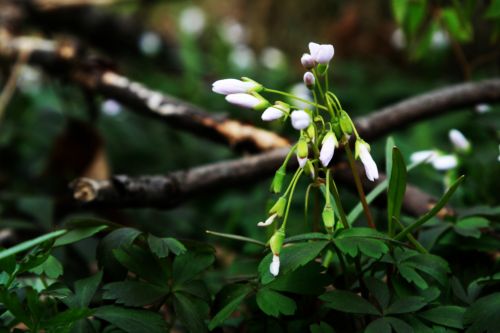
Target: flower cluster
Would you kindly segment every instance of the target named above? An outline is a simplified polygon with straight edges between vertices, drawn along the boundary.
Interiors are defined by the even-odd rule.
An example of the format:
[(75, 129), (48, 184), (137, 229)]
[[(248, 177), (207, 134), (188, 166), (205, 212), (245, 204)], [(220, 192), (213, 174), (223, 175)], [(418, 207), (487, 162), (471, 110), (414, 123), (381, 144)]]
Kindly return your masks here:
[[(334, 181), (331, 175), (330, 164), (338, 147), (343, 146), (347, 153), (352, 169), (357, 168), (354, 159), (359, 159), (364, 166), (366, 177), (372, 182), (379, 177), (377, 166), (370, 153), (370, 146), (360, 137), (352, 120), (347, 111), (343, 109), (338, 98), (328, 87), (328, 70), (334, 54), (334, 46), (327, 44), (322, 45), (310, 42), (309, 52), (302, 55), (301, 62), (306, 71), (302, 80), (314, 97), (312, 101), (281, 91), (268, 88), (253, 80), (244, 77), (240, 80), (234, 79), (225, 79), (214, 82), (212, 90), (217, 93), (225, 95), (228, 102), (241, 107), (262, 111), (261, 118), (264, 122), (279, 120), (286, 122), (289, 118), (292, 127), (299, 132), (297, 143), (292, 147), (283, 164), (277, 171), (271, 185), (271, 192), (281, 195), (269, 211), (267, 220), (257, 223), (261, 227), (269, 227), (282, 218), (282, 224), (274, 233), (269, 242), (273, 255), (270, 271), (274, 276), (278, 275), (280, 264), (279, 256), (285, 237), (287, 219), (293, 194), (297, 183), (305, 171), (311, 178), (311, 184), (317, 187), (324, 186), (325, 205), (322, 216), (326, 231), (330, 233), (339, 228), (346, 227), (345, 217), (334, 211), (330, 202), (331, 195), (338, 195)], [(284, 192), (282, 192), (288, 163), (292, 155), (295, 155), (299, 165)], [(296, 102), (301, 107), (278, 100), (271, 102), (262, 94), (280, 95)], [(355, 151), (352, 155), (350, 146), (351, 138), (354, 143)], [(330, 184), (336, 189), (330, 193)]]

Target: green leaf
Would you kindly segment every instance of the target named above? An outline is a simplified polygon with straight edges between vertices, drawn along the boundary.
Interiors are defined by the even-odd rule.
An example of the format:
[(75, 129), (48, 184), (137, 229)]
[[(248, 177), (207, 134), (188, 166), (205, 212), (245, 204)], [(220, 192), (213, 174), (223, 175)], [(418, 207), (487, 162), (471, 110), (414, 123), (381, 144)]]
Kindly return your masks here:
[(210, 302), (212, 298), (210, 292), (207, 287), (207, 286), (203, 280), (189, 280), (188, 283), (177, 285), (173, 288), (173, 292), (181, 292), (188, 295), (198, 298), (206, 302)]
[(128, 333), (163, 333), (167, 331), (167, 327), (165, 322), (162, 318), (160, 314), (150, 311), (135, 309), (129, 309), (111, 305), (97, 308), (94, 314), (95, 317), (105, 320)]
[[(16, 258), (14, 254), (13, 255), (7, 256), (0, 260), (0, 272), (3, 271), (9, 274), (9, 275), (13, 273), (15, 271), (16, 267)], [(2, 251), (5, 249), (0, 247), (0, 251)]]
[(391, 7), (393, 15), (397, 23), (400, 25), (402, 24), (406, 14), (406, 10), (408, 2), (407, 0), (392, 0), (391, 3)]
[(174, 261), (173, 266), (173, 271), (174, 285), (179, 285), (195, 278), (203, 271), (207, 269), (210, 265), (211, 266), (215, 259), (213, 253), (203, 252), (197, 252), (189, 251), (184, 254), (177, 256)]
[(50, 255), (41, 265), (35, 267), (28, 271), (38, 275), (44, 274), (48, 277), (52, 279), (56, 279), (61, 275), (63, 274), (63, 267), (61, 263), (54, 256)]
[(325, 290), (326, 286), (332, 282), (328, 275), (322, 273), (325, 269), (321, 264), (311, 261), (306, 265), (286, 274), (281, 274), (266, 286), (269, 288), (278, 291), (287, 292), (305, 295), (317, 295), (322, 294)]
[(392, 331), (390, 323), (384, 318), (380, 318), (371, 322), (366, 328), (364, 332), (365, 333), (391, 333)]
[(177, 316), (182, 323), (187, 327), (187, 331), (190, 332), (202, 333), (208, 331), (204, 321), (204, 317), (205, 317), (202, 313), (204, 309), (202, 309), (204, 303), (198, 300), (192, 298), (182, 293), (175, 293), (174, 304), (174, 309)]
[(277, 317), (281, 314), (286, 315), (293, 315), (296, 310), (296, 304), (294, 300), (268, 288), (263, 288), (258, 291), (256, 297), (257, 303), (259, 307), (262, 311), (268, 315), (272, 316)]
[(467, 217), (469, 218), (462, 219), (457, 222), (454, 227), (455, 232), (465, 237), (480, 238), (481, 234), (480, 228), (487, 228), (490, 223), (487, 219), (480, 217)]
[(392, 153), (395, 146), (395, 142), (393, 137), (391, 136), (390, 135), (387, 139), (385, 149), (386, 170), (386, 174), (389, 175), (392, 173), (393, 155)]
[(463, 319), (465, 311), (465, 308), (457, 306), (439, 306), (418, 314), (421, 317), (433, 323), (445, 326), (459, 329), (463, 329)]
[(427, 303), (423, 297), (415, 296), (411, 296), (407, 297), (398, 299), (389, 306), (384, 312), (384, 314), (400, 314), (414, 312), (419, 310), (424, 307)]
[(314, 232), (310, 233), (306, 233), (293, 236), (289, 237), (284, 240), (284, 244), (289, 243), (299, 242), (313, 240), (328, 240), (329, 238), (330, 237), (326, 234), (317, 232)]
[(485, 16), (487, 18), (496, 19), (500, 17), (500, 0), (492, 0), (490, 4), (490, 5), (486, 11)]
[(74, 290), (75, 290), (74, 295), (69, 296), (62, 300), (68, 307), (73, 308), (84, 308), (88, 307), (101, 281), (103, 273), (101, 271), (96, 274), (90, 277), (76, 281), (75, 283)]
[(318, 324), (314, 324), (310, 325), (309, 330), (310, 328), (310, 333), (333, 333), (335, 332), (333, 328), (328, 324), (322, 321)]
[(409, 282), (414, 284), (421, 289), (424, 289), (428, 287), (428, 285), (426, 281), (412, 268), (407, 266), (401, 265), (399, 265), (398, 268), (399, 272), (404, 279)]
[(377, 315), (381, 315), (380, 311), (369, 302), (360, 296), (354, 293), (347, 291), (338, 290), (334, 290), (323, 295), (319, 298), (326, 303), (326, 306), (342, 312), (353, 313), (366, 314)]
[(149, 233), (148, 238), (148, 244), (152, 252), (156, 254), (159, 258), (163, 258), (168, 256), (169, 251), (172, 251), (176, 255), (182, 254), (182, 253), (186, 252), (186, 249), (182, 243), (177, 240), (173, 238), (159, 238)]
[(360, 252), (369, 257), (377, 259), (381, 258), (384, 254), (388, 252), (389, 248), (382, 239), (386, 238), (386, 236), (370, 228), (364, 228), (356, 227), (358, 228), (342, 229), (337, 232), (334, 239), (336, 246), (343, 252), (355, 258)]
[(385, 308), (389, 305), (390, 293), (387, 284), (378, 279), (373, 277), (368, 276), (364, 278), (365, 284), (370, 292), (375, 298), (379, 304), (381, 308)]
[(426, 0), (415, 0), (413, 1), (407, 1), (408, 5), (407, 8), (407, 12), (404, 23), (405, 29), (409, 34), (409, 35), (414, 37), (425, 17), (427, 7)]
[(168, 278), (166, 269), (150, 252), (146, 251), (140, 247), (132, 244), (131, 246), (118, 248), (113, 251), (117, 260), (130, 271), (138, 275), (148, 281), (156, 284), (160, 286), (166, 284), (167, 278)]
[(162, 287), (152, 284), (139, 281), (121, 281), (107, 284), (103, 287), (104, 291), (103, 296), (104, 299), (115, 299), (116, 303), (123, 304), (127, 306), (142, 306), (154, 303), (156, 301), (162, 297), (165, 296), (168, 291), (168, 287)]
[(467, 22), (461, 19), (459, 13), (453, 8), (445, 8), (440, 10), (441, 18), (448, 31), (453, 37), (459, 41), (464, 42), (470, 41), (472, 37), (472, 28), (469, 22)]
[(432, 209), (416, 221), (407, 227), (397, 235), (396, 235), (395, 239), (400, 241), (406, 237), (408, 233), (410, 233), (421, 226), (430, 219), (439, 213), (440, 210), (444, 207), (458, 187), (464, 179), (464, 176), (460, 176), (450, 187), (446, 193), (439, 200), (433, 207)]
[(216, 297), (215, 302), (213, 309), (217, 309), (217, 313), (210, 322), (208, 326), (209, 330), (212, 330), (216, 327), (222, 325), (225, 320), (236, 310), (243, 301), (252, 291), (251, 286), (244, 284), (230, 284), (232, 285), (227, 285), (218, 293)]
[(27, 250), (45, 242), (54, 239), (63, 235), (68, 231), (63, 229), (61, 230), (55, 231), (38, 237), (21, 243), (14, 246), (8, 249), (2, 250), (0, 252), (0, 260), (6, 258), (10, 256)]
[(86, 227), (70, 230), (65, 234), (57, 239), (54, 244), (54, 247), (62, 246), (65, 245), (75, 243), (81, 240), (91, 237), (99, 232), (108, 228), (108, 226), (104, 225), (100, 225), (98, 226), (94, 226)]
[(413, 328), (404, 321), (400, 319), (392, 317), (385, 317), (385, 320), (390, 323), (393, 329), (396, 333), (412, 333), (414, 332)]
[[(280, 254), (280, 275), (289, 273), (315, 259), (330, 241), (317, 241), (313, 242), (294, 244), (283, 248)], [(258, 269), (261, 275), (262, 284), (266, 284), (275, 279), (276, 278), (269, 273), (269, 268), (272, 258), (272, 253), (270, 253), (260, 262)]]
[(448, 264), (445, 260), (438, 256), (430, 254), (418, 254), (407, 259), (403, 261), (401, 265), (415, 269), (424, 272), (432, 277), (442, 285), (446, 285), (448, 278), (447, 274), (451, 271)]
[(59, 327), (68, 325), (81, 319), (89, 317), (92, 313), (91, 309), (83, 308), (76, 308), (72, 309), (69, 309), (62, 312), (57, 313), (56, 315), (45, 320), (45, 319), (41, 321), (40, 326), (47, 329), (55, 329)]
[(395, 230), (393, 218), (399, 219), (406, 188), (407, 175), (406, 166), (403, 157), (397, 147), (393, 147), (392, 160), (392, 171), (390, 175), (387, 198), (388, 202), (387, 210), (389, 231), (389, 235), (392, 236)]
[(463, 317), (465, 325), (471, 325), (466, 331), (466, 333), (500, 332), (500, 320), (498, 320), (500, 305), (500, 292), (497, 292), (478, 299), (467, 309)]

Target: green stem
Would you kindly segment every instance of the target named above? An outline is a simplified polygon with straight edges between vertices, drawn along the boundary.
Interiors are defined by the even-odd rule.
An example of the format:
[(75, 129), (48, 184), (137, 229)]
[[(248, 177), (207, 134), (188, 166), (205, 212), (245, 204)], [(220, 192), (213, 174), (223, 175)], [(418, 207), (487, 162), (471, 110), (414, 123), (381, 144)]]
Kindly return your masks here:
[(323, 108), (321, 109), (327, 110), (327, 108), (323, 106), (318, 104), (296, 96), (292, 94), (287, 93), (277, 90), (266, 88), (264, 88), (264, 91), (281, 95), (294, 99), (307, 104), (312, 105), (318, 108)]
[[(280, 229), (285, 230), (291, 203), (293, 198), (295, 187), (300, 177), (304, 170), (303, 168), (300, 168), (296, 174), (295, 178), (296, 179), (292, 180), (291, 187), (288, 188), (291, 190), (290, 194), (288, 198), (287, 205), (282, 225)], [(287, 193), (288, 191), (288, 189), (287, 188)]]
[(315, 69), (313, 69), (312, 72), (315, 78), (316, 85), (314, 86), (317, 86), (320, 93), (321, 98), (322, 96), (323, 101), (326, 101), (325, 95), (322, 88), (320, 81)]
[(336, 203), (337, 208), (340, 218), (342, 224), (345, 229), (349, 229), (350, 227), (348, 222), (347, 217), (343, 208), (339, 193), (335, 182), (332, 177), (331, 181), (332, 185), (332, 194)]
[(353, 176), (357, 190), (359, 195), (368, 224), (371, 228), (376, 229), (367, 201), (359, 175), (353, 155), (350, 147), (348, 141), (345, 145), (345, 149), (346, 153)]
[[(411, 244), (421, 253), (428, 253), (427, 249), (426, 249), (415, 239), (413, 235), (409, 234), (406, 235)], [(404, 225), (397, 219), (395, 218), (391, 219), (396, 222), (401, 229), (402, 230), (404, 229)]]

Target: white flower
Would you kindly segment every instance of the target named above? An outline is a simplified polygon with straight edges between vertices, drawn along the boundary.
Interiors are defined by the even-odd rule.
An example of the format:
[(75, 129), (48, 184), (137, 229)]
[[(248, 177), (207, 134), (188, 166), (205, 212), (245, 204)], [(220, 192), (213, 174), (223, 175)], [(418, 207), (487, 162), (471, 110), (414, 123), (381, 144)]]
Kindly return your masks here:
[(246, 108), (255, 108), (263, 102), (255, 96), (243, 93), (234, 93), (236, 94), (231, 94), (227, 95), (225, 99), (230, 103)]
[(216, 81), (212, 85), (212, 90), (213, 92), (225, 95), (241, 93), (246, 93), (258, 90), (261, 88), (261, 85), (255, 82), (251, 82), (243, 81), (235, 79), (225, 79)]
[(302, 158), (297, 155), (297, 160), (299, 164), (299, 167), (302, 168), (305, 166), (308, 160), (308, 158), (306, 157)]
[(162, 46), (162, 42), (161, 38), (158, 34), (154, 32), (149, 31), (144, 33), (140, 36), (138, 43), (139, 48), (143, 54), (147, 55), (148, 56), (153, 56), (157, 55), (160, 51)]
[(410, 157), (411, 162), (415, 164), (424, 162), (427, 163), (431, 163), (437, 156), (438, 158), (438, 154), (436, 151), (432, 150), (426, 150), (422, 151), (414, 152)]
[(363, 142), (356, 141), (357, 154), (364, 166), (366, 175), (369, 180), (373, 181), (379, 177), (378, 169), (376, 164), (373, 159), (369, 151), (369, 145)]
[(311, 120), (310, 115), (306, 112), (302, 110), (296, 110), (291, 113), (291, 119), (292, 125), (295, 129), (300, 130), (307, 128), (310, 124)]
[(319, 158), (323, 166), (326, 167), (330, 162), (333, 157), (335, 149), (335, 148), (338, 144), (334, 133), (333, 132), (329, 132), (324, 138), (322, 142), (322, 145)]
[(455, 168), (458, 164), (458, 161), (455, 155), (444, 155), (436, 158), (432, 161), (432, 163), (433, 167), (437, 170), (441, 170), (442, 171), (451, 169)]
[(465, 152), (469, 150), (471, 145), (470, 144), (470, 143), (461, 132), (455, 129), (453, 129), (449, 131), (449, 138), (455, 148), (459, 151), (463, 151)]
[(271, 225), (277, 217), (278, 214), (276, 213), (267, 218), (267, 220), (263, 222), (259, 222), (257, 225), (257, 226), (262, 227), (266, 227)]
[(301, 63), (305, 69), (310, 69), (314, 68), (315, 64), (315, 62), (313, 58), (310, 54), (306, 53), (304, 53), (301, 58)]
[(442, 49), (446, 48), (449, 44), (450, 40), (448, 34), (443, 30), (437, 30), (432, 33), (431, 40), (431, 49), (436, 49), (434, 50)]
[(284, 66), (285, 62), (285, 57), (282, 51), (277, 48), (273, 47), (267, 47), (261, 51), (260, 60), (261, 61), (263, 65), (270, 69), (279, 69), (279, 68)]
[(334, 49), (333, 45), (329, 44), (321, 44), (321, 45), (310, 41), (309, 46), (310, 53), (315, 62), (316, 62), (320, 64), (328, 64), (331, 59), (333, 58), (334, 54)]
[(269, 107), (262, 113), (261, 118), (264, 121), (271, 121), (276, 120), (280, 118), (284, 115), (284, 112), (281, 110), (275, 107)]
[(229, 61), (235, 66), (241, 69), (245, 70), (254, 67), (256, 59), (255, 53), (251, 48), (244, 44), (239, 44), (229, 53)]
[(112, 99), (108, 99), (102, 103), (101, 108), (102, 112), (110, 116), (114, 116), (120, 113), (122, 108), (120, 104), (114, 100)]
[(202, 9), (196, 6), (190, 6), (183, 10), (180, 14), (179, 23), (181, 30), (188, 34), (196, 35), (196, 36), (200, 34), (203, 30), (206, 22), (205, 15)]
[(303, 77), (304, 84), (310, 89), (315, 86), (315, 78), (312, 72), (306, 72)]
[(485, 103), (480, 103), (482, 104), (477, 104), (475, 107), (475, 111), (480, 114), (486, 113), (490, 111), (491, 111), (491, 106), (489, 104)]
[(398, 28), (394, 30), (391, 36), (391, 43), (395, 49), (401, 50), (405, 48), (407, 44), (405, 35), (402, 29), (400, 28)]
[(280, 264), (280, 259), (278, 255), (273, 255), (272, 261), (270, 265), (270, 272), (273, 276), (277, 276), (279, 274)]
[[(307, 88), (303, 82), (301, 82), (292, 86), (289, 92), (293, 95), (302, 99), (312, 102), (312, 98), (311, 91)], [(290, 99), (291, 104), (292, 103), (299, 108), (300, 108), (304, 109), (309, 107), (309, 104), (299, 101), (293, 100), (295, 99)]]

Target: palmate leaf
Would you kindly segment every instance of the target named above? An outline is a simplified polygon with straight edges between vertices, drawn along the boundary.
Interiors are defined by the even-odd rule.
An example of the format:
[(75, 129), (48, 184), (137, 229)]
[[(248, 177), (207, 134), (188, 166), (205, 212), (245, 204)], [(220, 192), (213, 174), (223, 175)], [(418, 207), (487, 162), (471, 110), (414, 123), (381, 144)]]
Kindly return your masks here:
[(468, 217), (457, 221), (453, 228), (454, 228), (454, 231), (462, 236), (467, 237), (480, 238), (481, 234), (480, 229), (488, 227), (490, 223), (488, 220), (482, 217)]
[(326, 306), (342, 312), (362, 314), (381, 315), (380, 311), (374, 306), (369, 302), (360, 296), (352, 292), (348, 291), (339, 290), (335, 290), (324, 294), (319, 298), (324, 301)]
[[(293, 271), (301, 266), (305, 265), (316, 258), (327, 245), (330, 241), (317, 241), (315, 242), (303, 243), (291, 245), (283, 248), (280, 254), (280, 259), (281, 263), (280, 268), (280, 273), (278, 277)], [(258, 269), (261, 276), (261, 281), (263, 284), (267, 284), (276, 278), (269, 273), (269, 268), (272, 258), (272, 253), (270, 253), (260, 262)]]
[(95, 309), (94, 316), (109, 322), (119, 328), (128, 333), (163, 333), (167, 331), (167, 327), (165, 322), (162, 318), (160, 314), (145, 310), (131, 309), (110, 305), (109, 306), (105, 306)]
[(257, 291), (256, 300), (258, 305), (261, 310), (268, 315), (272, 316), (277, 317), (281, 314), (286, 315), (293, 315), (295, 312), (297, 307), (294, 300), (266, 287)]
[(164, 266), (149, 252), (136, 245), (132, 245), (132, 246), (115, 249), (113, 252), (117, 260), (130, 271), (138, 275), (148, 281), (160, 286), (165, 285), (168, 278), (168, 274)]
[(281, 274), (268, 284), (266, 286), (271, 289), (278, 291), (287, 292), (304, 295), (320, 295), (325, 291), (325, 287), (332, 282), (330, 277), (326, 274), (321, 274), (325, 269), (323, 266), (316, 262), (313, 261), (286, 274)]
[(147, 239), (149, 247), (153, 253), (154, 253), (160, 258), (167, 257), (170, 251), (176, 255), (182, 254), (187, 251), (184, 245), (176, 239), (168, 237), (166, 238), (160, 238), (153, 235), (149, 234)]
[(69, 307), (72, 308), (84, 308), (88, 307), (101, 281), (102, 277), (102, 270), (96, 274), (92, 276), (75, 282), (74, 292), (75, 293), (61, 300)]
[(103, 296), (104, 299), (115, 299), (116, 303), (123, 304), (127, 306), (142, 306), (154, 303), (156, 301), (167, 294), (168, 290), (167, 286), (157, 286), (153, 284), (139, 281), (121, 281), (107, 284), (103, 287), (104, 291)]
[(428, 304), (423, 297), (417, 296), (409, 296), (402, 298), (398, 299), (391, 304), (388, 308), (384, 310), (384, 314), (388, 315), (393, 314), (400, 314), (414, 312), (419, 310)]
[(342, 229), (335, 234), (334, 241), (336, 245), (342, 252), (347, 254), (352, 257), (356, 257), (360, 252), (369, 257), (379, 259), (390, 250), (383, 240), (386, 236), (370, 228), (364, 228), (356, 227), (358, 228)]
[(60, 237), (55, 241), (54, 246), (55, 247), (61, 246), (78, 242), (79, 241), (90, 237), (108, 228), (108, 225), (98, 225), (96, 226), (90, 226), (77, 228), (69, 231), (65, 234)]
[(418, 314), (419, 316), (432, 323), (454, 328), (463, 329), (463, 319), (466, 309), (462, 307), (456, 306), (440, 306), (433, 308), (426, 311)]
[(54, 256), (50, 255), (42, 264), (31, 269), (29, 270), (33, 273), (39, 275), (43, 274), (52, 279), (56, 279), (61, 275), (63, 274), (63, 267), (61, 263)]
[(243, 301), (252, 291), (251, 286), (244, 284), (230, 284), (232, 285), (227, 285), (218, 293), (216, 297), (215, 302), (213, 309), (216, 309), (217, 312), (210, 322), (208, 326), (209, 330), (212, 330), (216, 327), (222, 325), (225, 320), (238, 308)]
[(393, 332), (400, 333), (413, 333), (414, 331), (412, 327), (404, 321), (400, 319), (393, 317), (382, 317), (370, 323), (365, 330), (364, 333), (389, 333)]
[(500, 322), (498, 318), (500, 306), (500, 292), (497, 292), (478, 299), (467, 309), (463, 317), (465, 325), (471, 325), (466, 331), (466, 333), (480, 333), (484, 332), (493, 333), (500, 332)]
[(310, 328), (310, 333), (335, 333), (334, 329), (328, 324), (322, 321), (318, 324), (314, 324), (310, 325), (309, 330)]
[(179, 319), (186, 327), (188, 332), (198, 332), (202, 333), (207, 331), (207, 328), (205, 324), (205, 318), (208, 311), (208, 305), (204, 302), (198, 299), (177, 291), (174, 295), (174, 309), (176, 314)]
[(213, 252), (206, 252), (190, 251), (176, 257), (173, 264), (173, 270), (174, 286), (176, 286), (184, 283), (195, 278), (202, 272), (212, 265), (215, 259)]
[(385, 308), (388, 306), (390, 298), (390, 292), (387, 284), (376, 278), (368, 276), (364, 278), (365, 285), (376, 300), (379, 304), (381, 308)]

